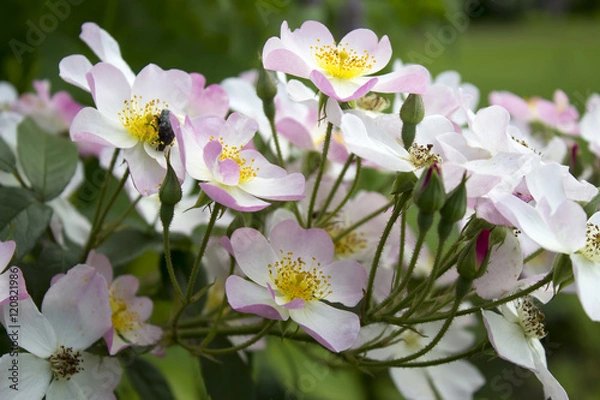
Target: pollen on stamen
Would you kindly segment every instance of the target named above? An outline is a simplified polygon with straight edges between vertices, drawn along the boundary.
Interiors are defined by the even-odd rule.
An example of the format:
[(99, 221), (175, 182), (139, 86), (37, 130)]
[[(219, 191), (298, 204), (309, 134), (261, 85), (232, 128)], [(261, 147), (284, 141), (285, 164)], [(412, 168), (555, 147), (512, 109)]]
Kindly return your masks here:
[(367, 50), (363, 50), (362, 54), (358, 53), (355, 49), (349, 47), (349, 42), (337, 45), (335, 41), (333, 44), (321, 45), (320, 39), (316, 39), (317, 45), (309, 47), (316, 63), (320, 67), (331, 76), (343, 79), (350, 79), (367, 74), (372, 69), (376, 62), (374, 56), (370, 55)]
[(72, 347), (66, 347), (61, 345), (57, 351), (49, 357), (48, 361), (56, 379), (61, 380), (70, 380), (72, 376), (83, 370), (83, 357), (80, 351), (73, 351)]
[(159, 122), (159, 118), (162, 110), (168, 108), (168, 104), (157, 99), (152, 99), (146, 102), (143, 100), (142, 96), (134, 95), (131, 100), (124, 100), (122, 109), (118, 114), (119, 119), (122, 124), (127, 130), (131, 136), (140, 141), (155, 145), (159, 140), (158, 130)]
[(580, 252), (589, 259), (595, 262), (600, 262), (600, 228), (595, 224), (589, 222), (587, 223), (586, 238), (586, 243), (584, 247)]
[(519, 319), (519, 323), (528, 337), (540, 339), (547, 335), (547, 331), (545, 327), (545, 317), (541, 310), (532, 303), (528, 298), (517, 300), (516, 305)]
[(415, 165), (416, 168), (420, 168), (429, 166), (435, 163), (442, 163), (442, 158), (438, 154), (431, 152), (433, 145), (431, 144), (424, 145), (413, 143), (408, 150), (410, 157), (411, 162)]
[(273, 264), (268, 265), (269, 276), (279, 292), (289, 301), (296, 299), (301, 299), (307, 302), (326, 298), (331, 292), (330, 276), (323, 273), (320, 268), (321, 264), (313, 257), (310, 266), (300, 257), (294, 258), (293, 252), (286, 252), (280, 251), (280, 259)]
[[(228, 159), (235, 161), (238, 165), (240, 170), (240, 183), (249, 181), (258, 176), (259, 167), (254, 167), (255, 159), (253, 158), (249, 161), (245, 158), (241, 156), (242, 146), (229, 146), (221, 136), (218, 140), (222, 147), (221, 155), (219, 156), (219, 160), (222, 161)], [(213, 135), (208, 140), (217, 140)]]
[[(359, 232), (355, 230), (350, 232), (334, 243), (335, 256), (340, 259), (347, 258), (367, 248), (367, 241), (363, 232)], [(329, 224), (324, 228), (332, 239), (342, 233), (346, 228), (346, 226), (340, 222), (333, 221), (335, 222)]]

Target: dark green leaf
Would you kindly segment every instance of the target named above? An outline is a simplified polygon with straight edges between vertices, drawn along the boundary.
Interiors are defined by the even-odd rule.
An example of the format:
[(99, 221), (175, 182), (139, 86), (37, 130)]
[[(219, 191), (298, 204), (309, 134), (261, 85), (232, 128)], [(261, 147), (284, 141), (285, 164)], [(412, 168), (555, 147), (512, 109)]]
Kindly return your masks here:
[(148, 362), (138, 358), (129, 365), (126, 370), (130, 381), (139, 394), (142, 399), (147, 400), (173, 400), (175, 399), (167, 382), (164, 377), (158, 369)]
[(74, 174), (78, 158), (77, 149), (73, 143), (65, 139), (50, 134), (44, 131), (30, 119), (26, 119), (19, 125), (18, 132), (17, 153), (24, 172), (38, 198), (43, 201), (47, 201), (59, 195), (67, 185)]
[(18, 258), (20, 258), (31, 250), (39, 237), (46, 229), (50, 221), (52, 213), (51, 209), (45, 205), (38, 202), (30, 192), (24, 189), (5, 187), (0, 187), (0, 240), (13, 239), (17, 245), (16, 253)]
[(16, 163), (16, 159), (11, 149), (1, 137), (0, 139), (0, 170), (11, 173), (15, 171)]
[[(245, 399), (250, 400), (256, 398), (256, 391), (254, 382), (252, 378), (252, 371), (248, 363), (244, 362), (237, 353), (231, 353), (217, 357), (218, 363), (204, 358), (200, 358), (202, 373), (207, 391), (213, 400)], [(209, 345), (210, 348), (219, 348), (230, 347), (231, 343), (226, 339), (217, 337)]]
[(142, 232), (132, 228), (119, 231), (111, 235), (97, 250), (97, 252), (104, 254), (110, 259), (113, 266), (122, 265), (134, 259), (146, 251), (155, 248), (158, 252), (162, 247), (162, 240), (158, 234)]

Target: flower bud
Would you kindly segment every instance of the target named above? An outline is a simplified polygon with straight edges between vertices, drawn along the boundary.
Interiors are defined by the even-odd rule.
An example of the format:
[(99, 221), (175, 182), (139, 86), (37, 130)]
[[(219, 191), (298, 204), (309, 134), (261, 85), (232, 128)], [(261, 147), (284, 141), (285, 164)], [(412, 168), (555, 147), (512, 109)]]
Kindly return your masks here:
[(419, 94), (409, 94), (409, 95), (402, 105), (400, 112), (400, 117), (403, 122), (412, 124), (416, 125), (422, 121), (425, 115), (424, 104), (422, 98)]
[(273, 73), (260, 68), (257, 84), (257, 93), (258, 97), (262, 100), (263, 104), (263, 110), (266, 116), (269, 121), (274, 121), (275, 115), (275, 108), (274, 99), (277, 93), (277, 86), (272, 74)]
[(416, 206), (422, 211), (428, 213), (433, 213), (439, 210), (443, 206), (446, 199), (446, 196), (443, 184), (440, 177), (440, 173), (438, 165), (434, 163), (425, 171), (422, 174), (414, 188), (413, 195), (413, 200)]
[(417, 178), (414, 172), (399, 172), (393, 184), (391, 194), (397, 195), (413, 191), (416, 183), (417, 182)]
[(172, 221), (174, 214), (174, 206), (182, 199), (182, 190), (178, 179), (169, 161), (169, 156), (167, 156), (167, 172), (159, 191), (159, 198), (161, 203), (160, 214), (161, 221), (164, 227), (168, 227)]
[(467, 198), (466, 183), (466, 173), (460, 183), (455, 189), (451, 191), (447, 197), (446, 201), (440, 211), (441, 218), (438, 227), (438, 233), (441, 239), (447, 238), (451, 231), (455, 223), (459, 221), (464, 215), (466, 211)]
[(461, 277), (469, 280), (473, 280), (482, 276), (485, 272), (489, 260), (490, 248), (490, 230), (484, 229), (477, 237), (475, 240), (471, 240), (463, 249), (459, 255), (457, 263), (457, 270)]
[(410, 94), (403, 104), (400, 110), (400, 117), (403, 122), (401, 134), (404, 146), (408, 150), (413, 142), (415, 137), (417, 124), (423, 120), (425, 112), (423, 102), (421, 96), (417, 94)]

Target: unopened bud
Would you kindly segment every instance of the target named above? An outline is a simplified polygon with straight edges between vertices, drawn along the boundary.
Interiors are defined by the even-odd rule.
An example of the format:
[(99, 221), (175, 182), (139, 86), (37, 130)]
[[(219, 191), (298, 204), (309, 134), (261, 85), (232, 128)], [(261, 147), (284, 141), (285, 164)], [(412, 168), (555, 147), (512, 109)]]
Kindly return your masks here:
[(402, 139), (405, 149), (409, 149), (413, 142), (416, 134), (416, 127), (423, 119), (425, 114), (424, 105), (421, 96), (417, 94), (410, 94), (403, 104), (400, 110), (400, 117), (403, 122), (401, 136), (402, 134)]
[(482, 276), (485, 272), (489, 260), (490, 248), (490, 230), (485, 229), (479, 234), (475, 240), (471, 240), (460, 253), (457, 262), (457, 269), (460, 276), (466, 279), (473, 280)]
[(414, 188), (413, 195), (413, 200), (416, 206), (422, 211), (428, 213), (433, 213), (441, 209), (446, 199), (445, 189), (441, 180), (439, 168), (437, 164), (433, 164), (425, 171), (422, 174)]
[(466, 211), (467, 200), (466, 181), (466, 175), (464, 175), (459, 185), (448, 194), (446, 201), (440, 211), (441, 218), (438, 227), (438, 233), (441, 239), (447, 238), (451, 231), (455, 223), (459, 221), (464, 215)]
[(182, 199), (182, 190), (178, 179), (170, 163), (168, 155), (167, 158), (167, 172), (159, 191), (159, 198), (161, 203), (160, 214), (161, 221), (164, 227), (168, 227), (172, 221), (174, 214), (174, 206)]
[(399, 172), (393, 184), (391, 194), (396, 195), (407, 193), (413, 191), (416, 183), (417, 182), (417, 178), (414, 172)]
[(273, 121), (275, 117), (275, 106), (274, 99), (277, 93), (277, 85), (273, 77), (272, 72), (260, 69), (257, 83), (257, 93), (258, 97), (262, 100), (263, 104), (263, 110), (266, 116), (269, 121)]

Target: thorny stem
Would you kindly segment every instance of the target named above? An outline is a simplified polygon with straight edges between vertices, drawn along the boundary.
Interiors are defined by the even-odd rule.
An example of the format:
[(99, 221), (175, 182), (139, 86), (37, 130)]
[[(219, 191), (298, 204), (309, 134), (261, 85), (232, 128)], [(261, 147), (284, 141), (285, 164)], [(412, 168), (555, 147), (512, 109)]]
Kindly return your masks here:
[(346, 195), (333, 211), (326, 216), (324, 220), (319, 223), (320, 227), (326, 225), (330, 220), (336, 216), (336, 215), (341, 209), (349, 200), (353, 194), (357, 186), (359, 180), (361, 168), (361, 159), (357, 158), (356, 170), (356, 174), (353, 183), (351, 187), (348, 191)]
[[(325, 201), (320, 210), (316, 219), (316, 225), (326, 213), (326, 211), (334, 197), (349, 167), (354, 159), (354, 155), (352, 153), (346, 161), (342, 170), (331, 189)], [(313, 218), (310, 215), (309, 218)]]

